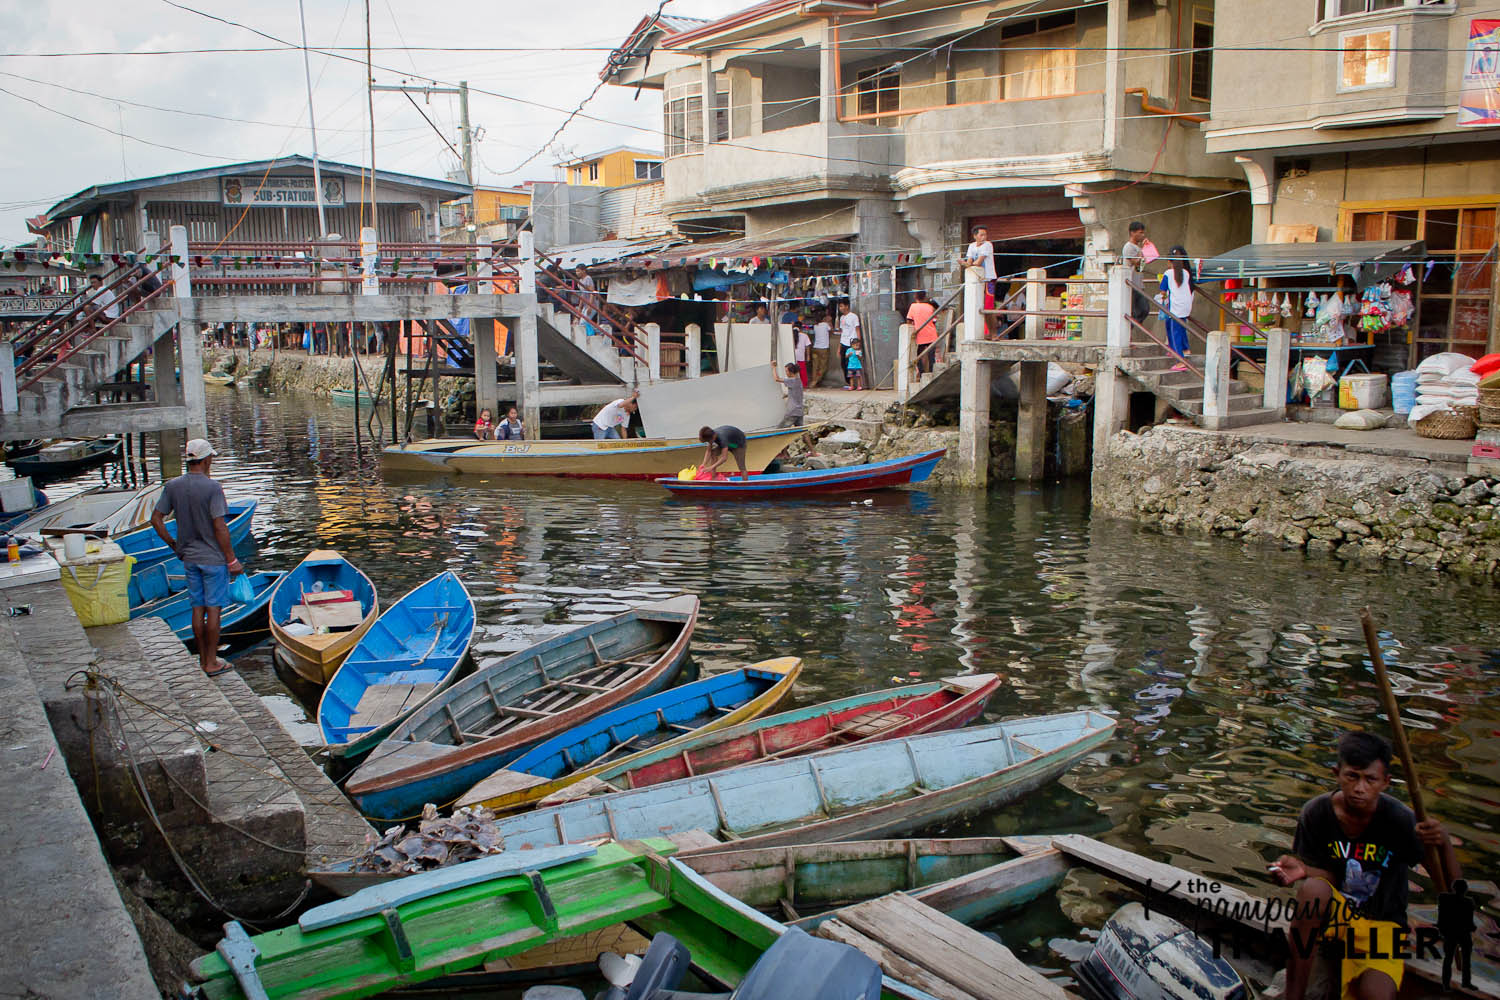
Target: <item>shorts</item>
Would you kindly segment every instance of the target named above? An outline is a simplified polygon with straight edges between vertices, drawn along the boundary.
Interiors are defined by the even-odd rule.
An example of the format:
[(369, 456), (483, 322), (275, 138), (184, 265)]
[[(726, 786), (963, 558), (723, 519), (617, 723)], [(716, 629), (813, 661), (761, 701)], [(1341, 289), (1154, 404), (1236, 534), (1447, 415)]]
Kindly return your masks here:
[(191, 607), (223, 608), (228, 602), (229, 573), (226, 565), (207, 565), (185, 564), (185, 572)]
[(1376, 971), (1387, 975), (1399, 990), (1403, 979), (1404, 961), (1398, 958), (1370, 958), (1372, 950), (1388, 955), (1392, 952), (1399, 926), (1395, 922), (1375, 920), (1352, 914), (1345, 896), (1337, 889), (1331, 887), (1331, 917), (1324, 926), (1323, 937), (1347, 946), (1352, 938), (1354, 957), (1344, 956), (1340, 962), (1340, 997), (1351, 997), (1353, 983), (1366, 971)]

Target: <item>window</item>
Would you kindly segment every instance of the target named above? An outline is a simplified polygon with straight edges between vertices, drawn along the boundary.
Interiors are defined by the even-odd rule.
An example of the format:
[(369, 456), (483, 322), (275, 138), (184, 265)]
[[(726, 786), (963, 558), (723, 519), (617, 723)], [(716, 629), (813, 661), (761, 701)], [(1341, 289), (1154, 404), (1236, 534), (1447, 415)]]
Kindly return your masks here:
[(660, 161), (635, 160), (634, 165), (635, 179), (640, 180), (659, 180), (662, 176), (662, 165)]
[(1339, 36), (1338, 54), (1340, 61), (1339, 92), (1388, 86), (1394, 83), (1396, 29), (1392, 26), (1364, 31), (1343, 32)]
[(1344, 17), (1352, 17), (1391, 10), (1406, 9), (1437, 8), (1434, 12), (1439, 13), (1449, 12), (1455, 7), (1454, 0), (1318, 0), (1318, 21), (1329, 21)]
[(702, 151), (703, 133), (701, 84), (695, 83), (668, 89), (664, 104), (664, 150), (667, 157)]
[(731, 138), (730, 118), (730, 106), (729, 83), (727, 76), (720, 74), (715, 76), (714, 113), (714, 121), (712, 142), (726, 142)]
[(899, 111), (900, 99), (899, 89), (900, 83), (900, 70), (888, 70), (866, 70), (858, 73), (856, 87), (858, 114), (863, 116), (889, 113)]
[(574, 167), (572, 170), (572, 183), (576, 185), (581, 184), (583, 179), (581, 167)]
[(588, 165), (588, 178), (591, 182), (599, 180), (599, 162), (595, 162)]
[(1075, 93), (1076, 57), (1076, 30), (1070, 26), (1061, 29), (1038, 34), (1031, 34), (1002, 42), (1001, 85), (1001, 100), (1011, 100), (1063, 96)]
[(1202, 101), (1211, 101), (1214, 31), (1210, 12), (1202, 8), (1195, 8), (1192, 30), (1192, 53), (1190, 57), (1190, 85), (1189, 94), (1192, 99)]

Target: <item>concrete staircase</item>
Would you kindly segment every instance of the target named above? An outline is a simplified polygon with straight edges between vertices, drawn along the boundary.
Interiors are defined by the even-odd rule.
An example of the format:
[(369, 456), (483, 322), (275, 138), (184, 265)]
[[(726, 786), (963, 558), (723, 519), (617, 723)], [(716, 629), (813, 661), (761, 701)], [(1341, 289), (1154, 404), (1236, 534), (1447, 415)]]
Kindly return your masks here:
[[(1141, 390), (1153, 393), (1162, 402), (1200, 426), (1218, 429), (1239, 427), (1280, 420), (1276, 411), (1261, 408), (1262, 396), (1238, 380), (1229, 381), (1230, 395), (1227, 415), (1215, 418), (1206, 418), (1203, 411), (1203, 379), (1191, 370), (1173, 371), (1178, 359), (1154, 345), (1137, 345), (1120, 366), (1132, 383)], [(1205, 362), (1202, 355), (1190, 355), (1189, 360), (1201, 371)]]
[(180, 407), (159, 407), (148, 401), (97, 404), (95, 394), (99, 386), (116, 380), (125, 367), (143, 356), (161, 337), (169, 334), (178, 323), (177, 307), (169, 302), (163, 305), (151, 304), (111, 328), (110, 332), (94, 341), (29, 388), (19, 389), (28, 376), (18, 373), (17, 412), (0, 414), (0, 434), (11, 439), (31, 437), (39, 438), (110, 433), (148, 428), (125, 427), (124, 415), (143, 410), (174, 410), (164, 426), (185, 426), (185, 411)]
[[(155, 904), (171, 918), (219, 918), (219, 907), (253, 920), (271, 921), (306, 895), (306, 869), (360, 851), (371, 828), (235, 672), (211, 679), (160, 619), (142, 619), (126, 624), (82, 630), (57, 582), (9, 591), (10, 602), (33, 604), (33, 615), (7, 620), (28, 663), (66, 761), (111, 861), (140, 868), (169, 895)], [(86, 685), (84, 670), (109, 678), (105, 685)]]

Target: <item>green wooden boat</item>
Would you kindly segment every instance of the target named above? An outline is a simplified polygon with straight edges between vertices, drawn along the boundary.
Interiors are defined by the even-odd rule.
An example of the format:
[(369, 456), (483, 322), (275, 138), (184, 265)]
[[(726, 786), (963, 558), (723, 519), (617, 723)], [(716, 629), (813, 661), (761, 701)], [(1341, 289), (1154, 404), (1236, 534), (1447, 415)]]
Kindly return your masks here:
[(647, 857), (663, 857), (677, 850), (671, 840), (655, 839), (590, 847), (577, 844), (560, 850), (510, 852), (398, 880), (305, 912), (295, 926), (250, 937), (232, 921), (216, 951), (192, 963), (193, 997), (208, 1000), (223, 998), (323, 1000), (364, 997), (472, 967), (563, 938), (611, 926), (669, 906), (669, 900), (653, 882)]
[[(355, 405), (356, 396), (354, 388), (338, 387), (330, 390), (329, 396), (331, 403), (342, 405)], [(372, 401), (368, 392), (361, 392), (361, 405), (366, 408), (370, 407)]]

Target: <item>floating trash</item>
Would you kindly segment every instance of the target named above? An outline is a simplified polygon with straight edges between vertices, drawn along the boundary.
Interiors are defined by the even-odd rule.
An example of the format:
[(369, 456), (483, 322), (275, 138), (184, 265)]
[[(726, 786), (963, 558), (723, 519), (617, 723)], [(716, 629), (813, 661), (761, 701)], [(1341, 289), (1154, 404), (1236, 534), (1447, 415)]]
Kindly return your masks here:
[(494, 813), (481, 806), (461, 807), (448, 817), (439, 817), (436, 805), (426, 804), (417, 827), (397, 826), (369, 844), (365, 852), (353, 860), (352, 871), (391, 873), (416, 873), (503, 852), (503, 840), (496, 828)]

